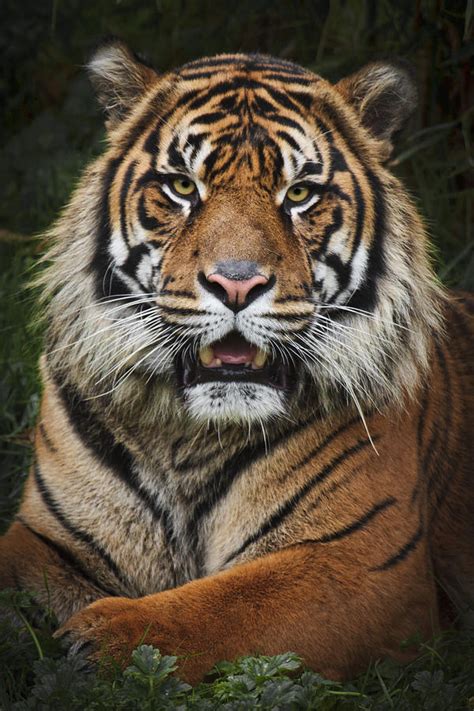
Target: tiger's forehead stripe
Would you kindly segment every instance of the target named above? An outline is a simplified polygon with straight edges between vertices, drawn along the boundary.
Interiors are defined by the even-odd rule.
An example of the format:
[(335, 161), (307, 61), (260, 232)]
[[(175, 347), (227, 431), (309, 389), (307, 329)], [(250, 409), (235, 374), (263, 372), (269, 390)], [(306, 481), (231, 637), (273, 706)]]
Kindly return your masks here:
[[(295, 176), (295, 170), (289, 171), (281, 154), (281, 145), (286, 143), (294, 164), (304, 163), (307, 171), (318, 164), (318, 156), (306, 117), (313, 99), (312, 92), (293, 92), (287, 85), (283, 91), (279, 81), (261, 76), (256, 77), (234, 66), (231, 76), (228, 67), (224, 76), (218, 72), (213, 81), (206, 78), (198, 81), (193, 77), (191, 82), (186, 81), (185, 76), (180, 76), (177, 82), (177, 92), (181, 94), (163, 118), (163, 124), (175, 127), (174, 136), (166, 142), (161, 130), (161, 153), (165, 154), (165, 142), (167, 146), (166, 164), (178, 170), (191, 169), (195, 161), (201, 169), (200, 178), (212, 180), (218, 177), (222, 183), (226, 171), (243, 160), (238, 149), (249, 150), (249, 145), (257, 148), (257, 160), (256, 167), (261, 169), (262, 177), (267, 173), (269, 160), (272, 156), (275, 167), (273, 178), (275, 183), (282, 168), (286, 166), (287, 180)], [(300, 158), (306, 146), (309, 153), (305, 160)]]

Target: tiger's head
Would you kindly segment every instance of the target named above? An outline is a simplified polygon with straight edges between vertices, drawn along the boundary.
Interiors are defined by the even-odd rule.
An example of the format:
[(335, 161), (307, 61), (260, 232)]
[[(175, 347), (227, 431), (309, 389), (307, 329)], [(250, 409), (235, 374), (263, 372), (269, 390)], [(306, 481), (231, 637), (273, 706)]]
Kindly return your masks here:
[(161, 76), (117, 41), (99, 47), (89, 64), (91, 78), (107, 116), (108, 151), (88, 169), (55, 231), (52, 264), (45, 279), (51, 294), (51, 359), (68, 372), (91, 394), (131, 393), (135, 388), (161, 393), (198, 421), (260, 421), (289, 416), (297, 404), (329, 410), (351, 402), (358, 410), (400, 400), (415, 387), (426, 365), (432, 330), (438, 327), (437, 294), (427, 257), (424, 228), (405, 190), (387, 168), (393, 137), (415, 105), (416, 93), (411, 76), (401, 64), (374, 63), (334, 85), (293, 63), (262, 55), (236, 54), (200, 59)]

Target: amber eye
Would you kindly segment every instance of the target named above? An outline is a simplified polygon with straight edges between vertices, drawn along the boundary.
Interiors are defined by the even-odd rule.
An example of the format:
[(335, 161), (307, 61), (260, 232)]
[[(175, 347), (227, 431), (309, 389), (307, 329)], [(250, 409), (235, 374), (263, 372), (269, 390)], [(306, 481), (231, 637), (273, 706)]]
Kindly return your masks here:
[(171, 184), (175, 192), (179, 195), (183, 196), (188, 197), (192, 195), (196, 192), (197, 188), (194, 182), (189, 179), (185, 177), (172, 178)]
[(308, 186), (301, 184), (297, 184), (291, 187), (290, 187), (286, 194), (286, 198), (291, 202), (296, 203), (301, 203), (305, 201), (309, 197), (310, 193), (310, 189)]

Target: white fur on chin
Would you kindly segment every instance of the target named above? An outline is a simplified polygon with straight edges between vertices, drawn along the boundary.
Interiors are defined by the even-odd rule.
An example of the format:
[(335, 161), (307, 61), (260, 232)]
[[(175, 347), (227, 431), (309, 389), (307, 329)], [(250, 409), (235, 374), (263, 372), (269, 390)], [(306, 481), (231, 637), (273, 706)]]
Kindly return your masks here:
[(284, 393), (269, 386), (252, 383), (217, 382), (199, 384), (186, 389), (184, 395), (185, 405), (193, 419), (199, 422), (213, 422), (217, 423), (232, 422), (262, 422), (285, 414), (286, 408), (286, 398)]

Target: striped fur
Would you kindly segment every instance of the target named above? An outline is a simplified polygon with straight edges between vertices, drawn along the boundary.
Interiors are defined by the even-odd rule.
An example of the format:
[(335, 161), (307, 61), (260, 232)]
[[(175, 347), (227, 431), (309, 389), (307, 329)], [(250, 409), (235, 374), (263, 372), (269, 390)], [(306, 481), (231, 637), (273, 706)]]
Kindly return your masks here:
[[(474, 596), (472, 533), (474, 498), (469, 480), (472, 455), (468, 450), (472, 408), (472, 299), (444, 293), (432, 278), (424, 227), (404, 188), (386, 167), (392, 138), (416, 99), (412, 81), (402, 65), (374, 64), (334, 86), (293, 63), (258, 55), (224, 55), (196, 61), (163, 76), (141, 63), (120, 43), (100, 48), (89, 65), (92, 79), (107, 115), (109, 145), (105, 155), (88, 168), (52, 234), (43, 283), (49, 326), (42, 366), (44, 393), (36, 435), (36, 457), (17, 520), (0, 543), (0, 580), (6, 585), (31, 588), (42, 602), (49, 601), (77, 648), (87, 640), (121, 658), (142, 638), (184, 658), (182, 673), (195, 682), (219, 659), (255, 652), (272, 653), (294, 648), (316, 669), (337, 679), (351, 674), (379, 655), (407, 658), (399, 643), (416, 632), (428, 637), (445, 618), (436, 579), (463, 613)], [(269, 382), (204, 382), (179, 386), (177, 364), (234, 331), (280, 361), (291, 375), (288, 387), (277, 388)], [(206, 287), (207, 275), (224, 260), (255, 261), (269, 286), (236, 313)], [(197, 186), (192, 200), (174, 193), (168, 176), (183, 175)], [(300, 182), (311, 187), (306, 203), (290, 205), (286, 191)]]

